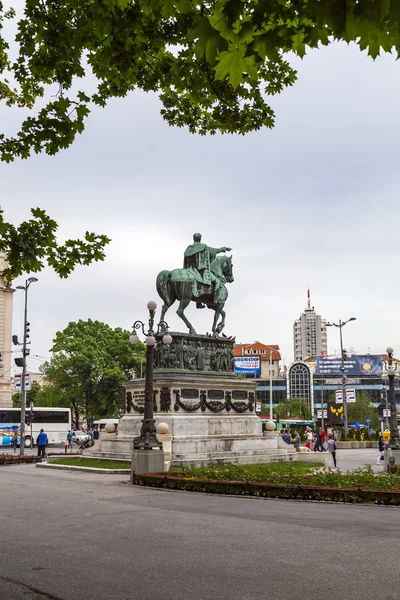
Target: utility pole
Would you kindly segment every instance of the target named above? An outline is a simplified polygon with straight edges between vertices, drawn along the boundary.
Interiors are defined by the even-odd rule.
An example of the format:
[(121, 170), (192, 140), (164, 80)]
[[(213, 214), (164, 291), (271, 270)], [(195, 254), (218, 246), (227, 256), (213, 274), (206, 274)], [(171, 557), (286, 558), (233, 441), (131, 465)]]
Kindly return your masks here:
[(340, 339), (341, 361), (341, 365), (340, 370), (342, 374), (342, 398), (344, 413), (344, 429), (345, 435), (347, 438), (348, 432), (347, 404), (346, 391), (346, 381), (344, 359), (345, 361), (345, 352), (343, 348), (342, 329), (348, 322), (356, 320), (354, 316), (345, 321), (339, 320), (339, 324), (333, 323), (326, 323), (326, 326), (334, 326), (339, 329), (340, 333)]
[[(29, 334), (29, 323), (27, 319), (27, 302), (28, 290), (31, 283), (39, 281), (36, 277), (31, 277), (25, 282), (25, 286), (18, 286), (15, 288), (24, 290), (25, 297), (24, 298), (24, 325), (22, 349), (22, 367), (21, 390), (21, 413), (20, 436), (20, 454), (22, 457), (25, 453), (25, 431), (26, 409), (26, 385), (25, 380), (27, 369), (26, 358), (29, 354), (28, 347), (27, 349)], [(31, 446), (33, 441), (31, 436)]]

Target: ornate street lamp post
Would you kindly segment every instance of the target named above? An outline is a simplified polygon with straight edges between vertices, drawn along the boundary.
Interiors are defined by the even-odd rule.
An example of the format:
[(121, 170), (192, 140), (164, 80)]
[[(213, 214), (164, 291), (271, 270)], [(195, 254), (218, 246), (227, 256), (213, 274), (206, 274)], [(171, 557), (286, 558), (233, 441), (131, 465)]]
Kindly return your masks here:
[(394, 385), (395, 376), (400, 374), (400, 363), (397, 361), (393, 361), (393, 348), (388, 347), (386, 351), (388, 355), (388, 361), (381, 361), (380, 366), (381, 368), (377, 371), (377, 375), (381, 377), (384, 375), (389, 379), (389, 392), (388, 396), (390, 409), (390, 439), (388, 447), (392, 450), (400, 450), (400, 441), (397, 420), (397, 415), (395, 393), (395, 383)]
[[(162, 339), (162, 344), (172, 344), (172, 338), (168, 331), (168, 324), (164, 321), (160, 322), (157, 327), (157, 331), (154, 331), (154, 317), (157, 305), (154, 301), (150, 301), (147, 305), (149, 312), (148, 330), (145, 332), (145, 324), (139, 320), (135, 321), (130, 339), (130, 344), (136, 344), (139, 340), (136, 330), (141, 329), (145, 338), (145, 343), (147, 347), (145, 381), (144, 414), (140, 435), (133, 440), (133, 447), (134, 451), (150, 451), (154, 449), (162, 451), (162, 443), (159, 442), (156, 435), (156, 429), (153, 410), (153, 377), (154, 355), (155, 349), (157, 342), (155, 336), (161, 332), (165, 332)], [(151, 469), (149, 461), (151, 459), (149, 455), (144, 463)], [(137, 473), (140, 470), (135, 469)]]
[(326, 326), (334, 326), (339, 329), (340, 333), (341, 364), (340, 370), (342, 374), (342, 397), (344, 413), (344, 430), (346, 438), (348, 434), (348, 424), (347, 409), (346, 386), (346, 381), (344, 361), (345, 359), (345, 351), (343, 347), (342, 328), (349, 322), (357, 319), (354, 317), (350, 317), (347, 321), (343, 321), (343, 323), (340, 319), (338, 324), (334, 323), (326, 323)]

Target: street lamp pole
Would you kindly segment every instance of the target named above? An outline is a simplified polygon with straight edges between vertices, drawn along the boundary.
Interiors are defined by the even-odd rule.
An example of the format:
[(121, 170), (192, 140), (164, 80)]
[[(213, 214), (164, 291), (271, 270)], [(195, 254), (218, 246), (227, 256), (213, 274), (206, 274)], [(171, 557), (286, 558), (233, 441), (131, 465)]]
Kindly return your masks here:
[[(394, 382), (396, 373), (398, 374), (398, 370), (400, 366), (399, 362), (393, 362), (393, 353), (394, 351), (392, 347), (388, 347), (386, 351), (388, 356), (388, 361), (381, 361), (381, 367), (377, 372), (378, 376), (386, 375), (389, 381), (389, 390), (388, 397), (390, 409), (390, 435), (389, 448), (395, 450), (399, 450), (400, 446), (399, 429), (398, 431), (395, 391), (395, 384)], [(385, 371), (383, 371), (383, 367), (385, 367)], [(386, 403), (386, 411), (387, 409), (387, 401)]]
[(339, 329), (340, 333), (341, 364), (340, 370), (342, 374), (342, 397), (344, 417), (344, 430), (346, 438), (348, 434), (348, 422), (347, 409), (346, 386), (346, 381), (344, 359), (345, 361), (345, 352), (343, 348), (343, 344), (342, 329), (348, 322), (356, 320), (354, 316), (345, 321), (342, 322), (340, 318), (338, 324), (334, 323), (326, 323), (326, 326), (334, 326)]
[(156, 333), (154, 330), (154, 317), (157, 304), (151, 300), (147, 305), (149, 312), (148, 330), (145, 332), (145, 324), (139, 320), (134, 323), (132, 333), (130, 337), (130, 344), (136, 344), (139, 340), (136, 330), (141, 329), (145, 337), (145, 343), (147, 347), (146, 360), (145, 385), (144, 412), (140, 435), (133, 440), (133, 446), (134, 450), (139, 450), (150, 451), (154, 448), (162, 450), (162, 443), (158, 441), (156, 434), (156, 429), (154, 417), (153, 398), (153, 378), (154, 356), (155, 347), (157, 342), (155, 336), (161, 332), (165, 332), (162, 339), (162, 344), (172, 344), (172, 338), (168, 331), (168, 326), (166, 322), (162, 321), (158, 324)]
[[(30, 277), (26, 281), (24, 286), (18, 286), (15, 288), (24, 290), (25, 297), (24, 298), (24, 325), (22, 351), (23, 355), (22, 364), (21, 391), (21, 414), (20, 437), (20, 454), (22, 457), (25, 453), (25, 427), (26, 405), (26, 387), (25, 383), (26, 369), (26, 358), (29, 353), (27, 349), (29, 334), (29, 324), (27, 320), (27, 301), (28, 291), (30, 284), (38, 281), (38, 279), (34, 277)], [(31, 438), (31, 448), (33, 444), (33, 440)]]

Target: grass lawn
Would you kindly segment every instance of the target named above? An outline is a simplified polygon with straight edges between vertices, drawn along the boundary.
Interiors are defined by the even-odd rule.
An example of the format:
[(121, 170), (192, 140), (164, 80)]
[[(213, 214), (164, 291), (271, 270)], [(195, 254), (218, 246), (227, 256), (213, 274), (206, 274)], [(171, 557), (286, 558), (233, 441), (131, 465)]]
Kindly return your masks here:
[(94, 468), (111, 469), (130, 469), (131, 467), (130, 462), (126, 461), (109, 460), (101, 459), (81, 457), (74, 458), (63, 458), (51, 459), (48, 461), (52, 464), (57, 464), (62, 465), (84, 467)]
[(183, 469), (176, 467), (172, 467), (169, 472), (172, 475), (183, 475), (188, 478), (239, 481), (246, 479), (260, 482), (269, 480), (272, 475), (292, 475), (310, 473), (311, 470), (325, 465), (321, 463), (288, 463), (274, 463), (243, 465), (233, 464), (219, 465), (215, 465), (200, 467), (186, 467)]

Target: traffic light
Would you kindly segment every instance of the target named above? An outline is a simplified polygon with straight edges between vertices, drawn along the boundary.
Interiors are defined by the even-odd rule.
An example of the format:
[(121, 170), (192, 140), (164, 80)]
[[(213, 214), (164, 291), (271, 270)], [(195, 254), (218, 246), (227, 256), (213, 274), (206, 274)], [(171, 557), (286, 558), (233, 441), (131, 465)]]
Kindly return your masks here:
[(16, 366), (21, 367), (25, 366), (24, 365), (24, 360), (26, 359), (22, 358), (15, 358), (14, 361)]
[(276, 413), (276, 424), (279, 424), (280, 420), (280, 413)]
[(26, 339), (29, 339), (30, 337), (30, 322), (26, 322), (25, 325), (25, 333)]
[(12, 337), (12, 341), (14, 345), (19, 345), (18, 337), (17, 335), (13, 335)]
[(342, 357), (344, 361), (347, 360), (347, 350), (343, 349), (342, 352)]

